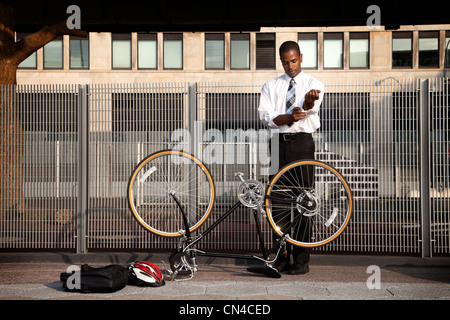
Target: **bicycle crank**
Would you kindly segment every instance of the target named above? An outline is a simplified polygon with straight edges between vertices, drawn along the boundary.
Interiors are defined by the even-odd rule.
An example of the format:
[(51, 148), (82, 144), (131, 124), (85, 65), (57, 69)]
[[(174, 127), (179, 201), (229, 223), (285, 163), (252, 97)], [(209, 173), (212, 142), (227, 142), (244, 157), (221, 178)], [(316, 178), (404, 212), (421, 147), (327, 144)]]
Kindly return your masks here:
[(251, 179), (243, 180), (241, 184), (237, 187), (237, 193), (239, 201), (245, 206), (251, 208), (256, 208), (261, 206), (264, 200), (264, 191), (265, 189), (263, 184), (259, 181)]

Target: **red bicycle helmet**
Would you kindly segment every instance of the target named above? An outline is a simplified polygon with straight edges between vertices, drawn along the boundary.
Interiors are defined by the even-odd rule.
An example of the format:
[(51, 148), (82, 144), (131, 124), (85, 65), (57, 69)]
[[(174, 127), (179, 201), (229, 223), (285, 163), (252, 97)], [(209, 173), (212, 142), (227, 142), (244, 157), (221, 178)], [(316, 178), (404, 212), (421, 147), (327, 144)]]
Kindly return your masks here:
[(129, 268), (130, 272), (129, 278), (131, 282), (137, 285), (142, 286), (160, 287), (165, 285), (164, 277), (160, 269), (155, 265), (149, 262), (143, 261), (136, 261), (131, 264)]

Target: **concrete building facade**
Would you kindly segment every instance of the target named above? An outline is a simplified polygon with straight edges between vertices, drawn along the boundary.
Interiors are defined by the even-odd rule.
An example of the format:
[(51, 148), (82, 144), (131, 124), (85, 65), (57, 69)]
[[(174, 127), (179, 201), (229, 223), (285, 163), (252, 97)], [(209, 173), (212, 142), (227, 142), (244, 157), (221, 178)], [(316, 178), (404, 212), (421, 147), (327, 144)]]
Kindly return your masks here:
[[(71, 66), (77, 51), (71, 50), (72, 37), (64, 36), (40, 49), (21, 65), (17, 74), (18, 84), (113, 83), (137, 83), (159, 81), (167, 82), (236, 81), (262, 82), (282, 74), (283, 70), (278, 58), (278, 47), (286, 40), (300, 41), (301, 48), (303, 38), (310, 41), (307, 53), (302, 48), (304, 59), (311, 59), (311, 51), (316, 53), (310, 68), (303, 66), (304, 71), (323, 81), (331, 81), (339, 79), (357, 79), (415, 78), (442, 77), (445, 71), (446, 47), (450, 39), (450, 25), (423, 25), (419, 26), (403, 26), (398, 30), (385, 30), (381, 27), (262, 28), (260, 32), (236, 33), (231, 32), (217, 33), (160, 33), (119, 35), (108, 33), (90, 33), (88, 41), (83, 44), (90, 54), (84, 53), (89, 62), (82, 69)], [(354, 67), (352, 61), (353, 54), (360, 55), (362, 49), (367, 57), (367, 65)], [(125, 66), (114, 67), (114, 55), (124, 54), (129, 61)], [(233, 66), (233, 55), (243, 54), (247, 54), (245, 66)], [(181, 50), (180, 65), (174, 66), (164, 62), (174, 58), (172, 50)], [(141, 53), (140, 44), (148, 40), (148, 47), (155, 51), (150, 58)], [(56, 66), (52, 65), (50, 53), (46, 56), (45, 51), (61, 50)], [(410, 60), (407, 66), (395, 66), (396, 52), (402, 57)], [(141, 59), (151, 59), (155, 61), (152, 68), (141, 68)], [(263, 53), (258, 46), (258, 39), (262, 39), (262, 47), (264, 47), (265, 35), (269, 35), (268, 47)], [(213, 61), (221, 60), (218, 67), (208, 68), (208, 57), (212, 55)], [(330, 53), (334, 55), (341, 55), (338, 63), (328, 62)], [(430, 54), (434, 55), (432, 63), (422, 63)], [(269, 64), (259, 64), (257, 59), (270, 59)], [(115, 54), (115, 40), (122, 43), (117, 49)], [(213, 45), (212, 51), (208, 51), (208, 39)], [(217, 45), (223, 47), (222, 52), (217, 53)], [(56, 48), (50, 48), (56, 44)]]

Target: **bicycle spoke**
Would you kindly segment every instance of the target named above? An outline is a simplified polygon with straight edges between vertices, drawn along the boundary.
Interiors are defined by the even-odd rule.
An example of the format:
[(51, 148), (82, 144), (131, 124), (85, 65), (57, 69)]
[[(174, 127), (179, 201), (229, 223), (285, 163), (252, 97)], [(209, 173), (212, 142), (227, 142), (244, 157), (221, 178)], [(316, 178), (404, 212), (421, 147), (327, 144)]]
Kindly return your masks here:
[(286, 232), (288, 242), (301, 246), (318, 246), (329, 242), (342, 232), (348, 223), (351, 212), (351, 196), (346, 182), (337, 173), (335, 169), (318, 161), (300, 161), (284, 167), (270, 183), (265, 199), (268, 218), (271, 225), (280, 236)]
[[(213, 200), (214, 189), (212, 180), (208, 171), (190, 155), (172, 151), (162, 151), (151, 155), (139, 165), (133, 174), (129, 186), (129, 203), (133, 214), (145, 228), (162, 236), (180, 236), (180, 230), (184, 230), (182, 211), (186, 214), (191, 231), (199, 227), (211, 211)], [(182, 210), (175, 200), (175, 196), (181, 206)]]

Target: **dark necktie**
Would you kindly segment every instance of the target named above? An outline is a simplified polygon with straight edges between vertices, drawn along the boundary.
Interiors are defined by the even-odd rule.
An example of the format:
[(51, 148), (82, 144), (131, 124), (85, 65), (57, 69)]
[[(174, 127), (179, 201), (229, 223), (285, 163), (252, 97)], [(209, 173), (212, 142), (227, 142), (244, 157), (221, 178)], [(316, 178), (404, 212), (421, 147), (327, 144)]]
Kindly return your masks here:
[[(286, 99), (286, 112), (288, 113), (292, 112), (289, 109), (294, 105), (295, 101), (295, 84), (296, 84), (294, 79), (290, 79), (290, 84), (288, 88)], [(292, 123), (288, 125), (292, 127)]]

